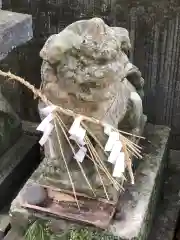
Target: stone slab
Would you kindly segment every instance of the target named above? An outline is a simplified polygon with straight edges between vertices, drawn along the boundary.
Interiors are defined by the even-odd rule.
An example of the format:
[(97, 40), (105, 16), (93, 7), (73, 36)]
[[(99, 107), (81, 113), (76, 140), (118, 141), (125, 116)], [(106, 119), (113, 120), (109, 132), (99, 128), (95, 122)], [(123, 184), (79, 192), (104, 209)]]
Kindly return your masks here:
[(0, 10), (0, 61), (6, 57), (11, 50), (23, 44), (32, 39), (33, 35), (32, 26), (32, 18), (30, 15), (12, 12), (8, 11)]
[(19, 139), (12, 147), (12, 148), (5, 152), (0, 158), (0, 209), (7, 205), (8, 201), (11, 202), (14, 197), (20, 189), (20, 188), (31, 174), (33, 170), (37, 167), (37, 164), (39, 164), (40, 158), (40, 149), (39, 144), (38, 142), (39, 138), (30, 136), (23, 134), (22, 135)]
[[(146, 240), (150, 231), (152, 219), (153, 219), (154, 213), (159, 191), (161, 186), (161, 182), (165, 167), (167, 163), (167, 149), (170, 130), (168, 127), (162, 126), (157, 126), (147, 125), (145, 131), (146, 139), (147, 139), (145, 144), (143, 144), (144, 148), (144, 153), (143, 158), (138, 166), (135, 178), (136, 182), (134, 186), (126, 186), (126, 190), (120, 199), (117, 213), (112, 223), (107, 232), (102, 232), (96, 229), (88, 227), (89, 231), (99, 237), (94, 239), (122, 239), (126, 240), (131, 239), (139, 239)], [(13, 202), (11, 206), (11, 211), (12, 221), (17, 227), (21, 225), (22, 220), (27, 219), (32, 216), (29, 212), (19, 206), (19, 202), (26, 185), (24, 187)], [(73, 226), (79, 227), (75, 224), (65, 222), (59, 219), (51, 219), (46, 216), (36, 215), (39, 217), (46, 219), (50, 219), (51, 223), (59, 226), (60, 229)], [(17, 216), (20, 217), (18, 222), (13, 221)]]

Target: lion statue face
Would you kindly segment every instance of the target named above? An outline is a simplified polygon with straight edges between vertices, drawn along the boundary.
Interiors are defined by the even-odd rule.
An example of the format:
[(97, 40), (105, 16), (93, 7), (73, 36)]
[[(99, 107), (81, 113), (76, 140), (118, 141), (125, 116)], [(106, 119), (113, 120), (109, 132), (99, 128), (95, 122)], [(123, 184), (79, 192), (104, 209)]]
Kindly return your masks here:
[(71, 94), (77, 94), (82, 99), (91, 101), (96, 100), (97, 91), (105, 89), (110, 89), (106, 92), (106, 96), (101, 96), (101, 100), (111, 97), (114, 93), (111, 89), (111, 85), (116, 84), (124, 78), (126, 74), (125, 72), (125, 68), (129, 61), (122, 49), (130, 48), (130, 42), (128, 32), (126, 29), (114, 27), (110, 27), (104, 23), (103, 19), (96, 18), (85, 20), (78, 21), (70, 25), (61, 32), (52, 36), (48, 39), (40, 53), (40, 56), (53, 67), (55, 66), (55, 70), (58, 84), (61, 89), (62, 90)]
[[(109, 27), (101, 18), (93, 18), (88, 20), (83, 20), (75, 22), (68, 26), (61, 32), (50, 37), (45, 44), (40, 53), (40, 55), (44, 61), (42, 67), (42, 75), (43, 85), (42, 89), (49, 99), (55, 104), (59, 104), (67, 108), (73, 109), (80, 113), (89, 114), (93, 113), (100, 116), (97, 112), (102, 102), (107, 106), (111, 104), (117, 94), (118, 96), (122, 118), (126, 111), (131, 92), (136, 91), (136, 87), (133, 86), (139, 84), (138, 80), (142, 77), (136, 74), (136, 81), (132, 74), (139, 72), (137, 68), (132, 71), (130, 62), (125, 52), (129, 50), (131, 46), (128, 32), (126, 29), (118, 27)], [(131, 76), (126, 78), (129, 72), (131, 72)], [(104, 106), (104, 112), (108, 109)]]

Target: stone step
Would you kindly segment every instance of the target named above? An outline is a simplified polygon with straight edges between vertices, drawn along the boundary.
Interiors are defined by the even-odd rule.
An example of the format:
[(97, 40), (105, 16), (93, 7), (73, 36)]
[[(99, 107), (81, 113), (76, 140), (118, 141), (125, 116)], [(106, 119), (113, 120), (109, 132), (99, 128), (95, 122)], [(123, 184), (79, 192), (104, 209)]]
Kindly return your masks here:
[[(23, 44), (32, 39), (33, 35), (32, 26), (32, 18), (30, 15), (18, 13), (2, 10), (0, 10), (0, 61), (5, 58), (8, 54), (10, 52), (15, 48)], [(0, 0), (0, 4), (1, 4), (1, 0)]]
[[(125, 193), (120, 197), (118, 210), (114, 220), (106, 233), (102, 232), (97, 229), (89, 227), (90, 235), (95, 237), (91, 239), (105, 239), (109, 240), (118, 239), (125, 240), (136, 239), (147, 240), (151, 227), (156, 205), (160, 190), (165, 168), (168, 161), (167, 151), (170, 128), (163, 126), (154, 126), (148, 124), (145, 129), (145, 135), (148, 141), (144, 145), (144, 151), (143, 158), (137, 168), (135, 178), (136, 181), (134, 186), (125, 186)], [(19, 200), (28, 184), (32, 183), (33, 179), (31, 177), (24, 186), (23, 188), (11, 205), (11, 220), (13, 223), (13, 227), (18, 229), (25, 224), (25, 219), (29, 216), (30, 212), (28, 212), (19, 205)], [(56, 215), (56, 219), (49, 215), (44, 215), (38, 214), (38, 217), (46, 218), (51, 220), (51, 227), (54, 224), (54, 229), (58, 229), (55, 226), (59, 226), (58, 230), (66, 230), (71, 226), (71, 222), (61, 220)], [(74, 226), (80, 227), (84, 227), (76, 222)], [(19, 220), (17, 221), (17, 216)]]
[(39, 144), (38, 142), (39, 138), (34, 136), (29, 136), (25, 134), (22, 134), (22, 135), (13, 146), (0, 157), (0, 209), (5, 207), (4, 206), (11, 202), (12, 198), (15, 197), (15, 196), (34, 169), (36, 168), (40, 161), (40, 149)]

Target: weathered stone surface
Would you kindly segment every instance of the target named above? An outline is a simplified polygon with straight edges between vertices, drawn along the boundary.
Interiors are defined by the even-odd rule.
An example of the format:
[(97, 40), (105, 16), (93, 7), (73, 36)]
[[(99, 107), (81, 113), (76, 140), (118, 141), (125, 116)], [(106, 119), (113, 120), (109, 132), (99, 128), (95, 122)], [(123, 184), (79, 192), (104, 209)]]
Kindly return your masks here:
[[(6, 81), (4, 77), (0, 76), (0, 80), (1, 90), (3, 95), (7, 100), (12, 107), (15, 112), (19, 115), (21, 111), (21, 105), (20, 101), (22, 93), (22, 87), (19, 83), (10, 81)], [(17, 75), (19, 75), (19, 69), (18, 54), (17, 49), (13, 49), (4, 59), (0, 61), (0, 69), (6, 72), (10, 71), (11, 72)]]
[(42, 134), (43, 133), (39, 132), (36, 130), (39, 124), (40, 123), (31, 122), (27, 121), (23, 121), (22, 119), (22, 128), (25, 133), (29, 135), (41, 136)]
[(148, 239), (151, 240), (172, 240), (175, 234), (176, 234), (177, 239), (179, 239), (179, 230), (175, 233), (176, 228), (177, 221), (180, 208), (179, 193), (179, 187), (180, 163), (180, 151), (177, 151), (171, 150), (170, 153), (168, 165), (165, 176), (164, 177), (164, 185), (162, 189), (161, 196), (156, 209), (156, 214), (155, 214), (153, 223), (150, 235)]
[(45, 201), (47, 197), (47, 193), (44, 189), (44, 188), (38, 185), (33, 185), (35, 186), (29, 186), (26, 190), (26, 191), (23, 196), (23, 198), (27, 203), (36, 205), (40, 205)]
[[(112, 224), (106, 232), (98, 232), (98, 239), (121, 239), (125, 240), (136, 239), (146, 240), (150, 231), (150, 230), (156, 204), (161, 185), (161, 181), (164, 173), (164, 169), (167, 163), (167, 148), (170, 129), (168, 127), (160, 126), (154, 126), (148, 125), (146, 128), (145, 134), (148, 141), (144, 145), (144, 155), (142, 160), (139, 164), (136, 173), (134, 186), (127, 186), (125, 193), (120, 198), (118, 211)], [(20, 207), (20, 205), (22, 194), (27, 185), (24, 186), (24, 187), (12, 204), (11, 207), (12, 220), (18, 216), (19, 221), (18, 223), (13, 221), (16, 227), (20, 227), (21, 223), (25, 219), (31, 218), (31, 213)], [(49, 219), (53, 229), (60, 230), (65, 230), (75, 224), (61, 220), (53, 219), (49, 216), (42, 216), (38, 215), (38, 217)], [(89, 227), (89, 231), (97, 231), (94, 229)], [(31, 178), (26, 184), (32, 183)], [(53, 222), (56, 227), (53, 228)], [(97, 234), (97, 232), (93, 234)]]
[(0, 143), (1, 147), (0, 150), (0, 154), (1, 156), (4, 152), (5, 151), (14, 144), (16, 140), (20, 137), (21, 133), (21, 123), (19, 118), (13, 110), (11, 106), (2, 94), (2, 87), (0, 84)]
[(30, 15), (17, 13), (6, 11), (0, 10), (0, 60), (1, 60), (6, 57), (9, 52), (16, 47), (28, 41), (32, 38), (33, 34), (32, 29), (32, 18)]
[(8, 200), (10, 204), (11, 199), (16, 195), (24, 181), (26, 180), (28, 176), (26, 175), (31, 174), (31, 173), (40, 161), (40, 150), (38, 142), (38, 139), (40, 138), (36, 137), (28, 136), (24, 134), (23, 134), (10, 149), (3, 154), (0, 158), (0, 208), (7, 206), (8, 202), (7, 203)]
[[(12, 146), (15, 142), (21, 135), (22, 131), (21, 130), (21, 123), (20, 119), (18, 115), (19, 111), (19, 103), (20, 97), (19, 84), (6, 82), (2, 76), (0, 76), (0, 131), (1, 135), (0, 142), (1, 146), (0, 151), (0, 155), (6, 150)], [(4, 61), (0, 61), (0, 69), (2, 69), (6, 71), (17, 69), (17, 64), (14, 63), (18, 60), (13, 58), (11, 53), (6, 57), (7, 61), (5, 65)], [(10, 67), (10, 65), (13, 65), (13, 68)], [(16, 70), (12, 72), (16, 73)]]
[(0, 10), (2, 7), (2, 0), (0, 0)]
[[(11, 105), (12, 102), (16, 102), (16, 98), (19, 99), (19, 93), (17, 84), (15, 88), (12, 84), (5, 84), (2, 77), (0, 77), (0, 147), (1, 145), (0, 152), (0, 200), (0, 206), (2, 206), (6, 203), (7, 197), (13, 193), (14, 189), (12, 191), (11, 187), (18, 188), (14, 184), (18, 183), (22, 179), (25, 173), (27, 175), (26, 169), (32, 169), (33, 164), (28, 166), (27, 161), (25, 167), (24, 162), (29, 157), (36, 158), (32, 160), (38, 161), (37, 158), (38, 151), (37, 144), (37, 139), (39, 138), (27, 137), (22, 134), (21, 122), (16, 112), (16, 106), (14, 111)], [(15, 48), (19, 46), (32, 38), (32, 18), (28, 15), (21, 14), (0, 10), (0, 69), (6, 63), (1, 61), (7, 58), (10, 52)], [(24, 171), (18, 177), (16, 175), (21, 165), (24, 167)], [(7, 61), (8, 69), (6, 70), (10, 70), (10, 66), (8, 64), (9, 61)], [(8, 60), (12, 61), (11, 56)], [(9, 99), (11, 103), (8, 102)], [(32, 149), (34, 151), (32, 154)]]
[[(16, 74), (18, 70), (17, 63), (17, 59), (15, 53), (12, 54), (12, 50), (24, 43), (32, 38), (32, 21), (31, 16), (23, 14), (15, 13), (7, 11), (0, 10), (0, 68), (6, 71), (12, 70)], [(0, 137), (0, 143), (1, 147), (0, 151), (0, 155), (4, 153), (8, 148), (10, 148), (21, 135), (21, 123), (18, 114), (20, 111), (20, 89), (19, 84), (15, 83), (13, 84), (5, 82), (2, 76), (0, 76)]]
[[(34, 85), (35, 84), (38, 88), (37, 84), (37, 74), (34, 78), (35, 73), (39, 71), (36, 63), (33, 61), (38, 53), (32, 52), (32, 47), (30, 43), (28, 35), (27, 36), (27, 42), (25, 41), (25, 34), (28, 34), (28, 25), (27, 28), (27, 33), (25, 33), (25, 26), (30, 20), (24, 18), (28, 15), (24, 15), (20, 22), (14, 25), (14, 35), (18, 27), (19, 35), (19, 40), (21, 43), (19, 47), (19, 43), (11, 52), (9, 52), (7, 56), (0, 61), (0, 68), (4, 71), (10, 71), (15, 74), (24, 77)], [(30, 119), (27, 113), (32, 113), (32, 109), (36, 109), (37, 102), (33, 100), (30, 92), (24, 87), (20, 84), (16, 82), (8, 81), (3, 81), (3, 77), (0, 76), (0, 82), (3, 86), (3, 93), (4, 95), (12, 106), (15, 111), (21, 118), (26, 119)], [(27, 104), (28, 101), (27, 98), (31, 99), (32, 105)], [(27, 73), (32, 72), (31, 78)], [(22, 40), (20, 36), (23, 35), (24, 39), (22, 42)], [(28, 48), (29, 50), (25, 52), (25, 48)], [(36, 79), (33, 83), (31, 80), (33, 79)], [(32, 67), (32, 61), (35, 64)], [(16, 20), (17, 18), (17, 14), (15, 14)], [(20, 33), (20, 27), (22, 31)], [(27, 61), (27, 57), (29, 60), (31, 61)], [(26, 106), (25, 106), (24, 102), (26, 102)], [(31, 65), (31, 68), (28, 66)], [(1, 50), (0, 53), (1, 56)], [(36, 70), (35, 67), (33, 67), (36, 66)], [(1, 22), (0, 25), (1, 27)], [(8, 31), (10, 30), (5, 30)]]

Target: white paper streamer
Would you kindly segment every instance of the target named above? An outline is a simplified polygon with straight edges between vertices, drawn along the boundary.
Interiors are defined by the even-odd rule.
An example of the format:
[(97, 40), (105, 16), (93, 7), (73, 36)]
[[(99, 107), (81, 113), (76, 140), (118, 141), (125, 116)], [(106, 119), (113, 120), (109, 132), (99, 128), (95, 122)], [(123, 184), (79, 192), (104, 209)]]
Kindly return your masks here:
[(113, 146), (112, 150), (108, 158), (108, 162), (109, 162), (113, 164), (115, 164), (118, 157), (121, 151), (122, 147), (122, 145), (121, 141), (116, 141)]
[(118, 141), (119, 141), (119, 133), (117, 132), (111, 132), (109, 136), (108, 140), (105, 146), (105, 151), (111, 151), (115, 142)]
[(46, 128), (51, 121), (53, 120), (53, 116), (52, 113), (48, 113), (50, 114), (44, 119), (43, 120), (37, 128), (38, 131), (44, 132), (46, 129)]
[(82, 119), (81, 115), (80, 117), (77, 117), (74, 121), (72, 125), (69, 130), (69, 134), (71, 135), (70, 138), (71, 139), (75, 141), (79, 144), (83, 146), (85, 145), (84, 138), (86, 134), (86, 130), (83, 128), (82, 128), (80, 124), (82, 120)]
[(52, 105), (48, 106), (40, 110), (41, 113), (46, 116), (53, 112), (57, 107), (55, 105)]
[(76, 118), (75, 119), (69, 130), (69, 134), (72, 135), (76, 135), (80, 127), (80, 124), (82, 120), (82, 117), (81, 116)]
[(37, 130), (43, 132), (43, 135), (39, 142), (39, 143), (42, 147), (48, 139), (48, 138), (52, 131), (54, 127), (50, 122), (53, 120), (53, 116), (52, 112), (55, 110), (56, 106), (52, 105), (53, 106), (48, 106), (42, 109), (41, 108), (41, 113), (45, 115), (46, 116), (37, 128)]
[(124, 174), (125, 168), (125, 156), (124, 152), (120, 152), (120, 153), (116, 161), (113, 172), (113, 177), (119, 178), (122, 177), (123, 172)]
[(39, 143), (42, 147), (48, 139), (48, 138), (54, 127), (50, 122), (48, 125), (47, 125), (42, 137), (39, 142)]
[(81, 147), (77, 153), (75, 154), (74, 158), (78, 161), (82, 163), (84, 159), (87, 152), (87, 149), (85, 147)]
[(83, 135), (85, 136), (86, 131), (82, 136), (83, 137), (79, 138), (78, 137), (73, 135), (68, 138), (72, 140), (73, 140), (79, 144), (79, 145), (84, 146), (85, 144), (84, 138)]
[(112, 130), (112, 126), (111, 126), (108, 124), (104, 124), (104, 133), (109, 136), (111, 134)]

